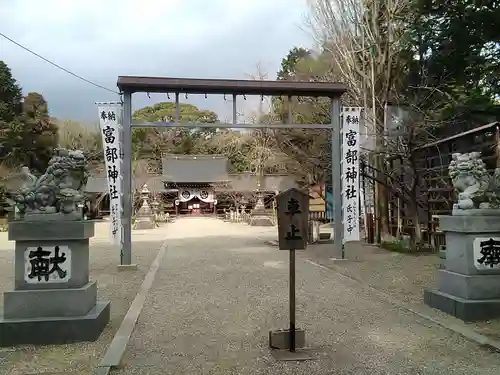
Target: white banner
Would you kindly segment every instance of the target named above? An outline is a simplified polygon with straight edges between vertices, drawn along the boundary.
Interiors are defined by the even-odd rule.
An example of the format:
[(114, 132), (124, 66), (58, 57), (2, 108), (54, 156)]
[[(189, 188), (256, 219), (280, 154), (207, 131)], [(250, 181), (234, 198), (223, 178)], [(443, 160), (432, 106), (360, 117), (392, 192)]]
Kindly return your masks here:
[(360, 230), (359, 226), (360, 210), (359, 204), (360, 184), (359, 153), (360, 155), (360, 128), (361, 108), (358, 107), (354, 108), (347, 107), (342, 110), (342, 185), (342, 212), (344, 233), (343, 242), (356, 241), (360, 241)]
[(108, 189), (110, 200), (110, 234), (111, 242), (116, 245), (121, 245), (122, 229), (121, 223), (122, 217), (122, 198), (121, 147), (121, 133), (122, 105), (118, 103), (116, 104), (99, 104), (98, 109), (103, 148)]
[(181, 189), (183, 190), (179, 190), (178, 196), (178, 200), (181, 202), (185, 202), (189, 201), (194, 198), (197, 198), (203, 202), (207, 203), (211, 203), (215, 201), (214, 198), (214, 194), (212, 190), (206, 189)]

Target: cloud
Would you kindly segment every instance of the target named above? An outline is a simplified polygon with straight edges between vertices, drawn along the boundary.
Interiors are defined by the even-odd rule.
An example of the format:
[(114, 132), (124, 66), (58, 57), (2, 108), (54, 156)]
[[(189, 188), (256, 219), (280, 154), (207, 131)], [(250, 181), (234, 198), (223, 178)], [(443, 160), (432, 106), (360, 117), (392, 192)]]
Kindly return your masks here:
[[(300, 28), (306, 0), (142, 0), (71, 1), (57, 0), (0, 0), (0, 18), (1, 32), (50, 60), (99, 84), (115, 90), (117, 75), (138, 75), (216, 78), (245, 78), (245, 73), (253, 72), (255, 64), (261, 60), (267, 68), (272, 79), (283, 57), (293, 45), (309, 45), (308, 37)], [(115, 100), (116, 96), (79, 80), (42, 61), (0, 37), (0, 58), (9, 65), (25, 92), (34, 91), (42, 93), (48, 101), (52, 115), (90, 121), (97, 120), (94, 101)], [(228, 106), (214, 99), (193, 104), (217, 111), (222, 119), (228, 116)], [(143, 95), (135, 103), (135, 107), (153, 104), (152, 100)], [(155, 101), (165, 99), (155, 96)]]

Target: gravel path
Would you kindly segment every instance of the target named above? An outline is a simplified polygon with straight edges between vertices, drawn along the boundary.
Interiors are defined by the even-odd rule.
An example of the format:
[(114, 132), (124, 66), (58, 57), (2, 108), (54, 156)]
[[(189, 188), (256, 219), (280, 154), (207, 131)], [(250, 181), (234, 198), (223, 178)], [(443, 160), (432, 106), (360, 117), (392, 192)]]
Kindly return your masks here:
[(428, 316), (438, 319), (446, 324), (462, 327), (488, 337), (494, 340), (500, 340), (500, 319), (481, 322), (470, 322), (466, 323), (442, 312), (424, 305), (423, 298), (424, 289), (436, 288), (439, 265), (440, 260), (437, 254), (406, 254), (391, 252), (374, 246), (361, 243), (347, 243), (346, 248), (347, 261), (336, 261), (331, 259), (332, 249), (333, 244), (320, 244), (309, 246), (306, 252), (302, 252), (300, 255), (335, 271), (343, 274), (390, 295), (394, 298), (402, 302), (405, 306), (416, 310), (420, 310)]
[[(133, 231), (133, 259), (138, 265), (138, 271), (117, 272), (117, 265), (119, 261), (119, 253), (117, 249), (109, 245), (108, 236), (108, 223), (96, 223), (95, 231), (96, 235), (91, 239), (90, 260), (90, 279), (98, 281), (98, 298), (111, 300), (111, 320), (98, 341), (92, 342), (58, 346), (53, 345), (37, 347), (33, 346), (27, 346), (12, 348), (0, 348), (0, 375), (33, 375), (37, 374), (52, 375), (67, 374), (90, 375), (98, 364), (112, 338), (122, 321), (143, 280), (165, 237), (168, 227), (164, 227), (148, 231)], [(5, 235), (0, 241), (0, 292), (12, 290), (13, 286), (13, 242), (7, 242)], [(3, 298), (0, 298), (0, 310), (3, 305)]]
[(405, 311), (399, 310), (356, 282), (340, 274), (317, 267), (305, 261), (302, 256), (297, 259), (297, 321), (307, 332), (306, 341), (318, 352), (319, 360), (299, 363), (276, 362), (269, 354), (267, 337), (269, 329), (286, 328), (288, 316), (288, 253), (263, 245), (262, 238), (272, 236), (272, 230), (227, 223), (211, 219), (185, 219), (172, 225), (169, 236), (169, 247), (131, 339), (121, 369), (111, 372), (120, 375), (131, 374), (197, 374), (297, 374), (317, 375), (338, 374), (413, 374), (459, 374), (478, 375), (499, 374), (500, 355), (481, 348), (458, 335)]

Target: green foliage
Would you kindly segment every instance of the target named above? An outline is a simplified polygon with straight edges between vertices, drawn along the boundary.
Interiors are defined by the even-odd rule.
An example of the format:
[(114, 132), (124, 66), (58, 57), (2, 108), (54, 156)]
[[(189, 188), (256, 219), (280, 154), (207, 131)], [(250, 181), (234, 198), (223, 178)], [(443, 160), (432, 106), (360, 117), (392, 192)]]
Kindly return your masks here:
[(33, 172), (39, 174), (43, 172), (52, 156), (53, 150), (58, 144), (58, 127), (49, 116), (47, 103), (41, 94), (35, 93), (29, 93), (23, 100), (21, 89), (13, 77), (9, 68), (4, 62), (0, 60), (0, 163), (2, 168), (0, 178), (0, 211), (5, 211), (6, 207), (5, 197), (7, 189), (5, 185), (11, 171), (22, 165), (28, 166)]
[(299, 61), (307, 59), (311, 57), (311, 52), (301, 47), (293, 47), (289, 52), (286, 57), (282, 59), (281, 67), (277, 74), (277, 80), (284, 80), (289, 79), (295, 76), (296, 67)]
[(404, 41), (404, 50), (403, 57), (407, 69), (401, 81), (401, 90), (405, 101), (413, 103), (437, 120), (444, 121), (451, 121), (455, 124), (466, 123), (476, 125), (491, 122), (500, 114), (495, 100), (500, 93), (500, 82), (499, 78), (500, 66), (500, 29), (493, 26), (500, 15), (500, 4), (496, 2), (477, 2), (470, 0), (451, 1), (433, 0), (414, 0), (410, 11), (407, 37)]
[(22, 102), (22, 90), (13, 77), (10, 69), (4, 62), (0, 60), (0, 121), (9, 122), (15, 119), (22, 111), (21, 100)]
[[(278, 148), (288, 159), (286, 165), (287, 172), (295, 176), (302, 185), (306, 186), (326, 183), (331, 169), (331, 153), (330, 132), (320, 129), (287, 129), (275, 131)], [(297, 124), (326, 123), (331, 122), (331, 116), (330, 101), (325, 98), (293, 98), (291, 104), (286, 100), (275, 97), (272, 101), (274, 114), (277, 120), (283, 123), (288, 123), (289, 105), (292, 105), (293, 122)], [(324, 55), (313, 56), (311, 52), (302, 48), (293, 47), (283, 60), (277, 79), (307, 81), (324, 76), (329, 72), (329, 62)]]
[(2, 61), (0, 61), (0, 162), (5, 163), (7, 159), (12, 159), (12, 151), (15, 143), (22, 140), (14, 130), (22, 128), (17, 118), (22, 114), (22, 93), (21, 89), (12, 75), (9, 67)]
[(47, 104), (42, 95), (35, 93), (29, 93), (21, 104), (22, 95), (20, 88), (11, 74), (10, 70), (4, 62), (0, 61), (0, 133), (1, 137), (0, 146), (0, 161), (5, 164), (11, 166), (26, 165), (35, 172), (40, 173), (44, 171), (52, 155), (52, 151), (58, 143), (57, 127), (49, 117)]
[[(208, 147), (207, 140), (214, 135), (216, 127), (212, 128), (166, 128), (162, 127), (154, 128), (134, 128), (132, 132), (132, 154), (133, 160), (147, 159), (154, 162), (159, 168), (162, 153), (180, 154), (195, 154), (202, 153), (209, 154), (214, 152)], [(133, 119), (137, 121), (156, 122), (164, 121), (170, 122), (175, 120), (175, 103), (169, 102), (162, 102), (137, 110), (133, 115)], [(206, 110), (201, 110), (193, 105), (183, 103), (179, 105), (179, 121), (185, 123), (214, 123), (214, 126), (218, 120), (217, 116), (214, 112)]]
[(429, 253), (434, 253), (435, 251), (429, 244), (421, 243), (417, 244), (412, 248), (409, 243), (409, 241), (396, 240), (394, 241), (381, 241), (380, 247), (389, 251), (394, 252), (406, 254), (416, 254), (414, 255)]
[(7, 197), (7, 188), (2, 184), (0, 184), (0, 217), (2, 217), (10, 210), (10, 206), (7, 202), (8, 195)]
[[(134, 112), (133, 116), (134, 120), (151, 122), (164, 121), (175, 121), (175, 103), (171, 102), (161, 102), (156, 104), (142, 108)], [(214, 112), (207, 110), (202, 110), (191, 104), (179, 103), (180, 120), (181, 122), (202, 123), (214, 123), (218, 120), (217, 116)]]
[(16, 149), (16, 159), (22, 164), (28, 166), (31, 170), (40, 174), (44, 172), (53, 154), (53, 150), (57, 147), (59, 142), (58, 135), (58, 127), (49, 116), (47, 103), (41, 94), (32, 92), (27, 95), (24, 100), (22, 121), (23, 125), (19, 135), (22, 137), (22, 143)]

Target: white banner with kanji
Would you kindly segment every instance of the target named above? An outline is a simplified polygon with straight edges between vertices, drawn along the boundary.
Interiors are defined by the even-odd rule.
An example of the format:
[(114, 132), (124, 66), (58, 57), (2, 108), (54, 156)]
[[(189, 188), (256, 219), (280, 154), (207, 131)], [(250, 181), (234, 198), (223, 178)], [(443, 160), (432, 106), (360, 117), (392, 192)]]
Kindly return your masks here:
[(120, 103), (113, 104), (98, 104), (99, 121), (102, 140), (110, 205), (110, 238), (112, 243), (116, 245), (120, 245), (122, 237), (121, 229), (122, 211), (122, 181), (121, 166), (122, 162), (121, 157), (120, 142), (121, 132), (122, 106)]
[(360, 187), (360, 171), (359, 167), (360, 145), (360, 126), (361, 108), (344, 107), (342, 110), (342, 207), (343, 229), (344, 228), (343, 242), (356, 241), (360, 241), (360, 227), (359, 223), (360, 213), (359, 201)]

